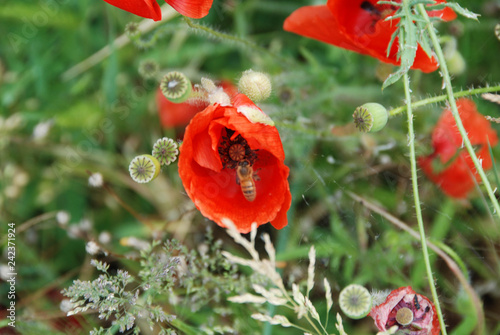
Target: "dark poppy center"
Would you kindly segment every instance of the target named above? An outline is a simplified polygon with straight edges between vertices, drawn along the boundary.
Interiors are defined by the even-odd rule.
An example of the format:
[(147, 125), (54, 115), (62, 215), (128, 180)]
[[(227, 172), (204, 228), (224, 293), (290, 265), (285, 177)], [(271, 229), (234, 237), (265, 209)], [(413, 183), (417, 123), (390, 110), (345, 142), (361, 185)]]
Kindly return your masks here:
[(235, 136), (235, 131), (224, 127), (221, 134), (221, 140), (218, 147), (219, 155), (224, 168), (235, 169), (243, 164), (243, 163), (249, 166), (253, 166), (257, 158), (256, 150), (252, 150), (245, 139), (239, 134)]

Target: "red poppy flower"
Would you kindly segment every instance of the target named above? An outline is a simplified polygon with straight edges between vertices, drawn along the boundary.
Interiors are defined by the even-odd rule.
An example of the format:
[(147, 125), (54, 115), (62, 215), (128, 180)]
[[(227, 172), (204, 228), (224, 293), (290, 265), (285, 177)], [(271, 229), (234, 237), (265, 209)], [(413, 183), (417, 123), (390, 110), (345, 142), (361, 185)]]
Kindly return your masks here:
[(403, 330), (404, 334), (413, 335), (439, 335), (440, 331), (440, 326), (435, 307), (430, 300), (426, 297), (416, 293), (410, 286), (406, 287), (402, 287), (391, 292), (383, 303), (372, 308), (369, 314), (374, 320), (377, 327), (380, 331), (386, 331), (395, 325), (399, 325), (399, 330)]
[[(384, 19), (394, 13), (396, 7), (389, 5), (378, 5), (376, 0), (328, 0), (327, 5), (301, 7), (289, 16), (284, 23), (285, 30), (376, 58), (384, 62), (399, 65), (397, 57), (398, 46), (397, 37), (392, 46), (388, 57), (387, 50), (392, 35), (397, 28), (398, 19), (386, 21)], [(425, 72), (431, 72), (439, 68), (435, 57), (429, 58), (419, 45), (412, 68), (421, 70)], [(446, 21), (452, 20), (457, 16), (450, 8), (437, 11), (431, 11), (428, 15), (437, 16)], [(444, 3), (444, 0), (437, 0), (437, 3)]]
[[(162, 93), (160, 88), (158, 88), (156, 94), (156, 103), (161, 124), (164, 128), (185, 127), (190, 121), (194, 115), (206, 108), (208, 104), (202, 101), (177, 103), (174, 103), (167, 99)], [(230, 97), (235, 96), (238, 92), (236, 87), (228, 81), (224, 80), (220, 82), (219, 86), (223, 88), (225, 93)]]
[[(160, 21), (162, 16), (160, 7), (156, 1), (157, 0), (103, 0), (114, 6), (141, 17), (153, 19), (155, 21)], [(193, 18), (201, 18), (207, 15), (212, 5), (213, 0), (164, 0), (172, 7), (181, 14)]]
[[(480, 178), (470, 157), (463, 145), (463, 141), (456, 125), (450, 109), (445, 109), (432, 133), (432, 144), (434, 151), (431, 155), (419, 158), (418, 163), (428, 178), (440, 187), (445, 194), (457, 198), (464, 198), (473, 189), (475, 184)], [(492, 129), (490, 123), (478, 112), (474, 102), (465, 98), (457, 100), (457, 107), (471, 144), (477, 146), (476, 154), (481, 161), (483, 169), (489, 169), (492, 165), (492, 159), (489, 153), (488, 142), (492, 146), (496, 145), (498, 141), (497, 133)]]
[(183, 142), (180, 148), (179, 163), (179, 174), (187, 194), (204, 216), (224, 227), (223, 219), (230, 219), (242, 233), (249, 233), (253, 221), (259, 225), (269, 222), (276, 228), (280, 229), (287, 225), (286, 213), (291, 203), (291, 197), (288, 181), (289, 169), (284, 164), (284, 152), (278, 132), (274, 126), (257, 122), (253, 123), (245, 115), (249, 108), (252, 112), (264, 113), (243, 94), (237, 94), (232, 100), (232, 106), (210, 105), (203, 111), (195, 115), (186, 129)]

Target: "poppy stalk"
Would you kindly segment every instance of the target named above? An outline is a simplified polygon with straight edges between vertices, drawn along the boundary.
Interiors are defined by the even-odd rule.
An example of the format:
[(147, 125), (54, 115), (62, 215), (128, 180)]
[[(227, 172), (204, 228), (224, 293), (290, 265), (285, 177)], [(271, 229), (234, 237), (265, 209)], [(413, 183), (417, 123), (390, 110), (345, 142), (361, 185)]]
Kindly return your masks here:
[[(435, 151), (428, 156), (418, 158), (418, 164), (426, 175), (430, 179), (446, 194), (455, 198), (465, 198), (474, 187), (476, 183), (480, 181), (480, 177), (469, 154), (463, 146), (463, 141), (451, 112), (450, 108), (446, 108), (441, 116), (432, 133), (432, 145)], [(492, 158), (489, 152), (489, 147), (498, 144), (498, 138), (490, 123), (479, 113), (473, 101), (465, 98), (457, 99), (457, 107), (465, 129), (472, 145), (476, 147), (476, 154), (481, 162), (484, 170), (490, 169), (492, 165)]]
[[(106, 2), (116, 7), (141, 17), (153, 19), (155, 21), (161, 20), (162, 16), (161, 10), (156, 0), (103, 0)], [(182, 15), (192, 18), (201, 18), (207, 15), (212, 5), (213, 0), (165, 0), (166, 2)]]
[[(386, 18), (394, 14), (396, 7), (392, 5), (382, 4), (377, 4), (378, 0), (329, 0), (326, 5), (301, 7), (292, 13), (284, 22), (284, 30), (308, 37), (349, 50), (374, 57), (384, 62), (399, 65), (398, 53), (398, 38), (396, 37), (388, 55), (387, 50), (392, 34), (396, 31), (399, 18), (386, 21)], [(427, 55), (419, 44), (412, 69), (419, 69), (424, 72), (432, 72), (438, 68), (437, 60), (432, 56)], [(456, 15), (449, 7), (442, 10), (429, 11), (430, 16), (439, 17), (445, 21), (456, 19)], [(437, 0), (436, 3), (445, 3), (445, 0)]]
[[(254, 113), (263, 113), (249, 98), (242, 94), (237, 94), (231, 101), (231, 106), (222, 106), (217, 103), (210, 105), (203, 111), (195, 115), (186, 129), (180, 151), (178, 168), (181, 180), (188, 195), (203, 215), (224, 228), (224, 219), (230, 219), (241, 233), (249, 233), (253, 222), (260, 225), (270, 222), (275, 228), (280, 229), (287, 225), (286, 213), (291, 203), (291, 196), (288, 181), (289, 169), (284, 163), (285, 157), (279, 133), (272, 124), (253, 120)], [(250, 109), (253, 113), (247, 114)]]

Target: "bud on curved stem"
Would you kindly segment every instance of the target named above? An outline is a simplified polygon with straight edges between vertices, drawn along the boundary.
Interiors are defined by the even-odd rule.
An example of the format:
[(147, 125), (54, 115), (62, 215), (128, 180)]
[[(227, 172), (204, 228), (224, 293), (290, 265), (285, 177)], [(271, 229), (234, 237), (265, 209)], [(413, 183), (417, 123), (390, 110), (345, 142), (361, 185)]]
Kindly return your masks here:
[(377, 103), (367, 103), (355, 109), (353, 116), (354, 122), (357, 129), (363, 132), (376, 132), (382, 129), (387, 123), (388, 119), (388, 115), (387, 111), (385, 107)]

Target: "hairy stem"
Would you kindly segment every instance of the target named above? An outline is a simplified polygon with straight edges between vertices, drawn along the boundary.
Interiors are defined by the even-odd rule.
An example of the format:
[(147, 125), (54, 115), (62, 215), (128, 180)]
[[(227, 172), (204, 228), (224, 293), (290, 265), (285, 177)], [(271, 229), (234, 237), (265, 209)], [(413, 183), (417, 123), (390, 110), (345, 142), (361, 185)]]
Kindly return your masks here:
[(441, 46), (440, 46), (438, 38), (423, 4), (418, 4), (417, 8), (420, 14), (427, 22), (427, 30), (430, 37), (439, 63), (445, 86), (450, 107), (458, 129), (462, 137), (465, 146), (474, 164), (476, 169), (482, 180), (494, 208), (494, 212), (500, 219), (500, 206), (495, 196), (489, 180), (488, 180), (480, 162), (475, 153), (459, 115), (456, 103), (449, 73)]
[[(453, 93), (453, 96), (456, 98), (481, 94), (500, 91), (500, 85), (495, 86), (471, 89)], [(412, 108), (416, 108), (430, 104), (435, 103), (446, 101), (448, 98), (448, 94), (433, 97), (420, 100), (411, 104)], [(402, 113), (407, 110), (407, 106), (401, 106), (388, 111), (390, 116), (394, 116)]]
[(436, 309), (441, 328), (442, 334), (447, 335), (446, 328), (437, 293), (432, 272), (427, 246), (427, 243), (422, 216), (418, 188), (417, 168), (414, 138), (413, 115), (412, 110), (409, 78), (407, 73), (405, 73), (403, 78), (406, 104), (407, 104), (408, 132), (408, 142), (410, 154), (411, 176), (416, 216), (418, 225), (423, 256), (429, 285)]

